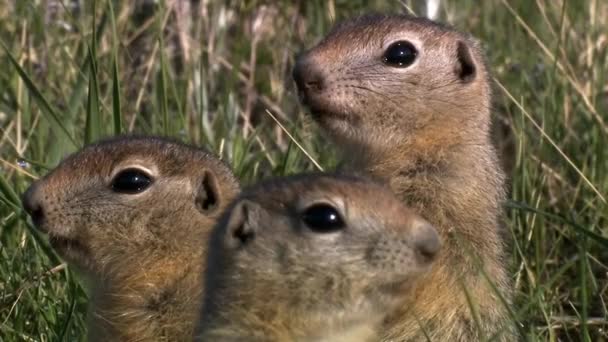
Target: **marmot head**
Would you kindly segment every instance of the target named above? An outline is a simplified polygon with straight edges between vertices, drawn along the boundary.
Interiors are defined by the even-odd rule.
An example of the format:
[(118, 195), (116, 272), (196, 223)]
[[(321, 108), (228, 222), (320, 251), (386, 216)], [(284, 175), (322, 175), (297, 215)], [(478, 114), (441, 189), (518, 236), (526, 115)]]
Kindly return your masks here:
[(488, 111), (490, 95), (484, 58), (475, 40), (452, 29), (426, 19), (400, 15), (372, 15), (349, 20), (338, 25), (317, 45), (299, 57), (292, 73), (303, 103), (308, 106), (314, 119), (331, 135), (343, 143), (380, 148), (403, 144), (415, 134), (420, 137), (422, 131), (432, 128), (434, 137), (457, 135), (470, 135), (471, 131), (488, 125), (489, 119)]
[[(434, 227), (406, 207), (385, 187), (365, 179), (349, 176), (313, 174), (297, 176), (263, 183), (245, 191), (229, 208), (214, 230), (209, 247), (208, 304), (212, 312), (215, 305), (232, 305), (224, 300), (256, 295), (256, 302), (268, 301), (269, 305), (283, 306), (283, 315), (297, 321), (301, 314), (330, 322), (334, 319), (342, 322), (371, 316), (378, 312), (384, 312), (416, 277), (428, 270), (440, 249), (440, 239)], [(217, 291), (224, 293), (218, 297)]]
[(23, 204), (37, 228), (49, 235), (50, 243), (62, 257), (86, 273), (103, 274), (116, 267), (161, 255), (171, 256), (178, 251), (187, 251), (200, 247), (204, 238), (225, 206), (237, 193), (238, 185), (229, 168), (208, 152), (176, 142), (161, 138), (149, 137), (120, 137), (91, 145), (68, 157), (42, 179), (32, 184), (23, 197)]

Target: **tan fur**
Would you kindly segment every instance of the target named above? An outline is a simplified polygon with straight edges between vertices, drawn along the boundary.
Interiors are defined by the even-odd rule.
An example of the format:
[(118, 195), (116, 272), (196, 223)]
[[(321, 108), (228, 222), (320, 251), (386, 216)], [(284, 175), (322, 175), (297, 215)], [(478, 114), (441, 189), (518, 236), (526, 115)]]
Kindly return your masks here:
[[(264, 183), (244, 192), (226, 213), (214, 231), (210, 240), (206, 296), (199, 339), (205, 341), (378, 341), (382, 323), (389, 310), (397, 304), (414, 279), (429, 271), (430, 266), (440, 247), (440, 240), (434, 228), (402, 204), (389, 189), (361, 178), (327, 175), (302, 175)], [(306, 218), (309, 211), (321, 203), (333, 208), (344, 224), (334, 231), (316, 230)], [(244, 233), (249, 234), (250, 240), (243, 240)]]
[[(513, 341), (515, 336), (505, 307), (482, 273), (482, 269), (509, 305), (512, 291), (505, 258), (505, 232), (500, 222), (504, 192), (504, 177), (489, 138), (491, 93), (483, 55), (476, 41), (465, 35), (425, 19), (402, 16), (367, 16), (348, 21), (338, 26), (320, 43), (298, 59), (293, 73), (303, 100), (311, 109), (313, 117), (343, 152), (346, 158), (345, 169), (364, 173), (386, 181), (406, 203), (437, 227), (445, 243), (436, 265), (431, 272), (418, 280), (415, 288), (386, 323), (386, 340), (393, 341), (475, 341), (494, 337), (501, 341)], [(384, 52), (392, 42), (408, 40), (417, 48), (416, 61), (408, 67), (398, 68), (384, 63)], [(467, 299), (467, 292), (471, 298), (473, 311)]]
[[(237, 193), (239, 186), (228, 167), (209, 153), (180, 143), (160, 138), (146, 138), (124, 137), (91, 145), (69, 157), (42, 179), (31, 186), (24, 196), (24, 205), (33, 217), (39, 229), (49, 234), (51, 244), (70, 265), (83, 272), (91, 284), (91, 299), (89, 317), (89, 341), (184, 341), (192, 338), (194, 323), (199, 312), (203, 287), (200, 275), (204, 270), (203, 263), (207, 236), (222, 210)], [(149, 170), (154, 182), (146, 190), (138, 194), (117, 193), (111, 189), (112, 179), (118, 171), (133, 167)], [(197, 200), (210, 195), (214, 196), (215, 208), (202, 209)]]

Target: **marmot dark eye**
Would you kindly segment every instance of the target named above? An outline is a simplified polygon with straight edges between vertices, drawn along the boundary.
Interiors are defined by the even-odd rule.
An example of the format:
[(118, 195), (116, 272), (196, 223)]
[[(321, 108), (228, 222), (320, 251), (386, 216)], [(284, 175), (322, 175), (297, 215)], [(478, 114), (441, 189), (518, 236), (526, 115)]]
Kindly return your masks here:
[(414, 45), (407, 41), (397, 41), (389, 46), (384, 53), (383, 59), (386, 64), (390, 66), (404, 68), (409, 66), (415, 62), (417, 55), (417, 51)]
[(146, 173), (138, 169), (130, 168), (132, 169), (126, 169), (118, 173), (112, 180), (111, 187), (114, 192), (128, 194), (136, 194), (141, 192), (145, 190), (150, 186), (152, 182), (152, 178)]
[(332, 232), (343, 229), (345, 227), (345, 223), (336, 209), (332, 206), (328, 204), (316, 204), (309, 207), (303, 212), (302, 217), (303, 222), (314, 232), (325, 233)]

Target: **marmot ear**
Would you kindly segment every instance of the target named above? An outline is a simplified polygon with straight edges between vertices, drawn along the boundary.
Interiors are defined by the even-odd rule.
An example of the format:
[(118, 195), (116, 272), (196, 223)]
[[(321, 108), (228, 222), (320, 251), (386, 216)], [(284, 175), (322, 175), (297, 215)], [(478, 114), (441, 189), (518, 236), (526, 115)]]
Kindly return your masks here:
[(468, 44), (462, 41), (458, 41), (456, 49), (456, 59), (455, 72), (459, 80), (464, 83), (468, 83), (474, 80), (476, 76), (477, 72), (477, 67), (476, 62), (471, 52)]
[(258, 222), (262, 208), (257, 204), (248, 200), (244, 199), (237, 202), (232, 208), (226, 221), (226, 234), (225, 238), (228, 245), (235, 248), (241, 247), (251, 242), (256, 237)]
[(208, 170), (205, 170), (199, 184), (195, 199), (195, 204), (198, 210), (202, 213), (206, 215), (217, 210), (222, 199), (219, 190), (217, 179), (214, 173)]

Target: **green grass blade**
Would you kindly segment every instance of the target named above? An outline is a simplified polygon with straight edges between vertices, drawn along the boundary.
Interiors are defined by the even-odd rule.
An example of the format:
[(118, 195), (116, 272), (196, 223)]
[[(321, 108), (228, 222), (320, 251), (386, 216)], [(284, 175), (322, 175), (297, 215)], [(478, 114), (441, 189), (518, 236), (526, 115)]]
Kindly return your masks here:
[(581, 305), (580, 310), (581, 337), (583, 341), (591, 341), (587, 321), (588, 318), (589, 300), (588, 281), (587, 276), (589, 270), (587, 268), (587, 253), (588, 249), (587, 244), (587, 236), (580, 236), (580, 241), (578, 245), (579, 251), (579, 266), (580, 288)]
[(102, 134), (101, 129), (100, 106), (95, 59), (95, 53), (93, 49), (89, 49), (89, 85), (87, 103), (85, 130), (85, 143), (88, 144), (99, 139)]
[(122, 125), (121, 101), (120, 88), (119, 71), (117, 62), (116, 57), (113, 62), (113, 73), (112, 77), (113, 79), (113, 88), (112, 92), (113, 96), (112, 104), (113, 112), (112, 111), (114, 134), (117, 135), (121, 134), (123, 130)]
[(72, 282), (69, 283), (71, 297), (70, 300), (69, 310), (67, 316), (64, 321), (63, 327), (61, 331), (59, 341), (70, 341), (66, 337), (71, 327), (74, 320), (76, 305), (77, 293), (75, 284)]
[(42, 112), (57, 129), (71, 142), (74, 147), (78, 147), (76, 141), (63, 123), (60, 117), (42, 94), (38, 88), (19, 64), (7, 47), (1, 40), (0, 44), (4, 50), (10, 62), (15, 68), (32, 96), (40, 108)]
[(466, 284), (460, 280), (460, 285), (463, 292), (471, 314), (476, 330), (479, 334), (480, 341), (486, 341), (485, 332), (481, 326), (481, 322), (477, 308), (477, 304), (474, 302), (470, 292), (469, 291)]
[(608, 239), (598, 234), (587, 229), (572, 221), (558, 215), (552, 214), (529, 206), (523, 203), (518, 203), (511, 201), (507, 203), (507, 207), (524, 211), (535, 213), (557, 221), (560, 221), (569, 225), (579, 232), (591, 238), (598, 243), (604, 247), (608, 249)]
[(160, 58), (160, 65), (159, 78), (158, 93), (160, 104), (160, 108), (162, 120), (162, 130), (164, 135), (169, 135), (170, 131), (169, 123), (168, 92), (167, 82), (168, 68), (165, 52), (166, 48), (164, 41), (164, 33), (163, 20), (166, 8), (165, 3), (161, 1), (160, 9), (157, 19), (158, 39), (160, 50), (159, 54)]
[[(82, 39), (84, 43), (78, 48), (87, 49), (87, 56), (82, 60), (84, 61), (80, 66), (80, 75), (75, 83), (72, 87), (73, 90), (69, 98), (68, 113), (67, 117), (73, 120), (76, 117), (84, 98), (85, 94), (87, 80), (85, 76), (89, 61), (91, 48), (95, 49), (99, 46), (102, 35), (106, 28), (108, 16), (104, 13), (101, 18), (99, 25), (93, 27), (94, 32), (93, 39), (94, 44), (90, 47), (86, 42), (86, 40)], [(79, 32), (85, 32), (76, 20), (76, 25), (79, 29)], [(78, 51), (74, 55), (82, 55)], [(93, 20), (93, 26), (96, 20)]]
[[(165, 57), (164, 50), (161, 50), (160, 55), (160, 62), (159, 89), (159, 98), (161, 111), (162, 121), (162, 128), (163, 134), (168, 135), (170, 131), (169, 124), (169, 115), (167, 91), (167, 67)], [(162, 47), (163, 42), (161, 37), (160, 42)]]
[(7, 200), (11, 202), (9, 203), (15, 206), (20, 207), (21, 203), (20, 198), (2, 174), (0, 174), (0, 191), (6, 199)]
[(95, 24), (96, 20), (96, 1), (94, 0), (93, 3), (92, 39), (92, 43), (88, 48), (89, 57), (88, 60), (89, 78), (87, 104), (85, 130), (85, 143), (88, 144), (99, 139), (101, 135), (100, 103), (97, 79), (97, 75), (96, 58), (97, 58), (96, 47), (97, 37)]
[(114, 10), (112, 1), (108, 1), (109, 15), (111, 23), (113, 44), (112, 49), (113, 56), (112, 71), (112, 106), (113, 128), (113, 132), (116, 136), (122, 133), (121, 95), (120, 74), (118, 64), (118, 47), (119, 38), (117, 33)]

